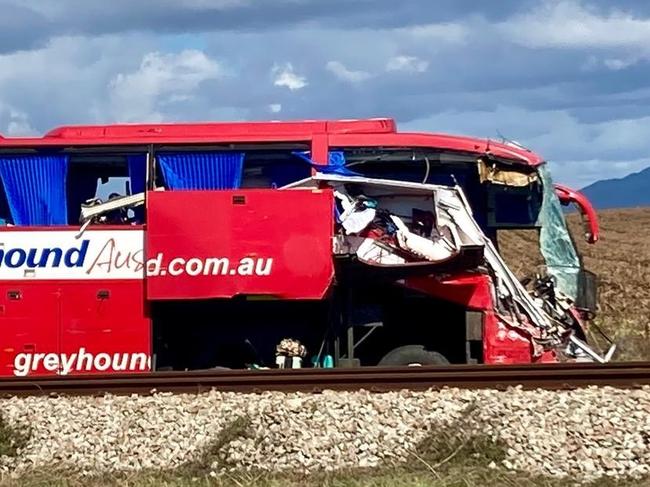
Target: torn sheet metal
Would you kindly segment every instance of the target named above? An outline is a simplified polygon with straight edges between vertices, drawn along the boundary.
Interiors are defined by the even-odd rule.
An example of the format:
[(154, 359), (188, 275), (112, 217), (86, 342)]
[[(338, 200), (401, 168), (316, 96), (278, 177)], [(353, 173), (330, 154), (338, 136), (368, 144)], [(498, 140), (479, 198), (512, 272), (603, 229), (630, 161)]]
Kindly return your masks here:
[(80, 221), (81, 226), (76, 238), (80, 237), (92, 222), (108, 223), (112, 223), (109, 218), (112, 213), (119, 223), (126, 223), (128, 219), (125, 212), (129, 209), (144, 205), (145, 201), (145, 192), (137, 194), (114, 198), (104, 202), (98, 199), (90, 200), (86, 203), (81, 205)]
[[(483, 233), (471, 214), (471, 210), (460, 187), (456, 187), (440, 195), (439, 200), (442, 206), (446, 205), (451, 216), (463, 229), (469, 232), (471, 228), (482, 237), (486, 247), (485, 255), (487, 264), (494, 273), (494, 283), (498, 305), (497, 314), (510, 326), (521, 330), (531, 337), (535, 356), (540, 356), (545, 349), (567, 347), (566, 351), (575, 356), (584, 355), (594, 358), (598, 361), (605, 362), (611, 358), (612, 349), (603, 358), (583, 341), (576, 337), (575, 319), (570, 312), (570, 302), (567, 296), (563, 306), (560, 302), (552, 303), (545, 299), (537, 303), (508, 267), (492, 243)], [(549, 313), (552, 306), (554, 313)]]
[[(417, 202), (419, 211), (431, 211), (435, 221), (431, 234), (426, 237), (431, 243), (449, 245), (448, 251), (458, 250), (464, 245), (478, 245), (483, 248), (484, 262), (492, 278), (494, 294), (495, 310), (501, 321), (514, 329), (518, 329), (531, 339), (534, 356), (540, 356), (545, 350), (565, 348), (575, 356), (582, 354), (600, 361), (607, 361), (612, 354), (602, 357), (576, 336), (576, 323), (569, 312), (569, 308), (542, 300), (536, 301), (508, 267), (489, 238), (487, 238), (474, 218), (469, 204), (461, 188), (446, 186), (333, 175), (316, 174), (312, 178), (295, 183), (289, 187), (317, 186), (326, 183), (340, 192), (351, 186), (368, 198), (378, 200), (377, 208), (384, 208), (390, 213), (389, 217), (397, 230), (402, 232), (401, 237), (396, 237), (398, 249), (408, 250), (410, 255), (401, 255), (388, 245), (383, 246), (380, 238), (363, 235), (356, 249), (351, 239), (335, 239), (335, 252), (343, 253), (362, 249), (360, 258), (376, 259), (394, 266), (409, 265), (409, 259), (439, 258), (442, 254), (430, 254), (422, 246), (425, 242), (412, 238), (413, 229), (400, 220)], [(445, 229), (452, 238), (441, 238)], [(409, 222), (413, 228), (413, 218)], [(374, 253), (368, 258), (371, 249)], [(369, 244), (368, 239), (375, 240)], [(410, 238), (412, 243), (408, 249)]]
[(145, 201), (145, 193), (139, 193), (137, 194), (114, 198), (104, 202), (98, 200), (94, 200), (89, 203), (81, 205), (80, 223), (84, 223), (88, 221), (114, 211), (131, 208), (143, 205)]
[[(482, 239), (486, 247), (485, 254), (486, 262), (494, 274), (494, 283), (498, 305), (497, 314), (510, 326), (521, 330), (531, 337), (535, 356), (540, 356), (544, 349), (557, 348), (571, 344), (577, 350), (566, 349), (574, 355), (587, 355), (603, 363), (611, 358), (612, 350), (603, 358), (583, 341), (575, 336), (575, 318), (570, 314), (570, 298), (565, 297), (564, 307), (559, 301), (554, 303), (546, 300), (537, 303), (508, 267), (492, 243), (484, 234), (472, 216), (470, 207), (461, 188), (457, 187), (440, 193), (439, 200), (440, 204), (446, 207), (453, 220), (468, 233), (473, 232)], [(555, 313), (549, 313), (551, 306)]]
[(544, 350), (540, 342), (548, 341), (552, 337), (553, 325), (542, 310), (536, 305), (526, 290), (506, 264), (492, 243), (484, 234), (472, 216), (471, 211), (460, 188), (449, 188), (440, 193), (439, 199), (440, 203), (456, 223), (467, 232), (472, 234), (478, 239), (482, 240), (485, 246), (485, 254), (486, 262), (494, 274), (494, 284), (497, 300), (501, 305), (502, 310), (497, 310), (502, 319), (512, 327), (522, 330), (533, 339), (534, 355), (538, 355)]
[[(437, 205), (437, 190), (446, 186), (427, 185), (397, 181), (380, 180), (360, 177), (347, 177), (335, 175), (315, 175), (314, 180), (326, 180), (335, 189), (334, 194), (340, 207), (338, 220), (344, 231), (344, 236), (338, 235), (334, 249), (337, 254), (355, 253), (361, 262), (371, 265), (393, 266), (418, 264), (429, 265), (448, 263), (470, 248), (482, 247), (482, 243), (464, 234), (453, 221), (449, 220)], [(298, 184), (314, 184), (306, 182)]]

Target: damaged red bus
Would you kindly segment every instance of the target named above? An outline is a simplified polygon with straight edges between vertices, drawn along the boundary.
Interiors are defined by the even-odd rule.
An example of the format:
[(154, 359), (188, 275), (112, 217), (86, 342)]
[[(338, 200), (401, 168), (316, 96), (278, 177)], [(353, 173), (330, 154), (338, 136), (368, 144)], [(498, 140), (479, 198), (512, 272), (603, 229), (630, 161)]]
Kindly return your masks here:
[[(54, 375), (224, 368), (312, 367), (473, 363), (523, 363), (564, 360), (609, 360), (613, 347), (604, 355), (586, 343), (585, 324), (595, 311), (596, 278), (585, 269), (567, 227), (561, 205), (575, 203), (586, 217), (586, 238), (593, 243), (599, 236), (594, 210), (580, 193), (554, 185), (542, 158), (515, 144), (436, 134), (398, 132), (392, 119), (327, 121), (75, 126), (56, 128), (41, 138), (0, 138), (0, 358), (2, 376)], [(537, 231), (546, 272), (520, 283), (498, 252), (497, 232), (513, 228)]]

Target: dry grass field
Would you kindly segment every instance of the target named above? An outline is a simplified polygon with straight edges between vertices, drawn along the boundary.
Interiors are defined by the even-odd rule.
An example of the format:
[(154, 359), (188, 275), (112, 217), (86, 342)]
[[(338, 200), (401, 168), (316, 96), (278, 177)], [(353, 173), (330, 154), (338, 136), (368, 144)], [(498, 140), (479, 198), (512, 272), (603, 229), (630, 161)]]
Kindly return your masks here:
[[(578, 214), (570, 214), (568, 218), (572, 231), (584, 259), (585, 267), (599, 276), (599, 313), (595, 321), (619, 346), (616, 360), (650, 360), (650, 207), (618, 210), (605, 210), (599, 213), (602, 239), (594, 245), (587, 245), (582, 238), (582, 228)], [(507, 231), (499, 240), (502, 254), (513, 270), (520, 276), (530, 273), (526, 270), (540, 263), (536, 234), (529, 231)]]

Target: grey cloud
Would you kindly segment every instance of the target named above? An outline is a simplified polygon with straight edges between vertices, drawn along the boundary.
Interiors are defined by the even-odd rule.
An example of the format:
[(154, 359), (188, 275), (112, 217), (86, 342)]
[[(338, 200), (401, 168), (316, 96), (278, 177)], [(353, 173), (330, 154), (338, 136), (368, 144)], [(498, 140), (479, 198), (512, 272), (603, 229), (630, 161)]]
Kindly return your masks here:
[(21, 6), (19, 0), (0, 0), (3, 17), (11, 23), (4, 50), (28, 49), (59, 35), (100, 35), (139, 31), (162, 33), (173, 33), (229, 31), (267, 31), (304, 26), (326, 27), (333, 29), (356, 29), (360, 28), (387, 29), (441, 22), (454, 22), (460, 17), (475, 15), (491, 20), (499, 20), (536, 2), (532, 0), (506, 0), (486, 3), (469, 0), (441, 0), (433, 3), (428, 0), (414, 0), (403, 2), (391, 0), (358, 0), (351, 2), (347, 0), (165, 0), (113, 0), (109, 2), (96, 2), (84, 0), (31, 0), (29, 9)]
[[(579, 45), (563, 50), (554, 45), (531, 48), (508, 35), (505, 24), (515, 28), (518, 21), (548, 2), (541, 0), (486, 2), (463, 0), (424, 1), (348, 0), (181, 0), (88, 2), (79, 0), (32, 0), (28, 9), (16, 1), (0, 0), (6, 26), (0, 35), (9, 36), (0, 55), (0, 132), (44, 131), (58, 124), (148, 120), (339, 118), (394, 116), (405, 129), (453, 132), (495, 137), (497, 130), (532, 147), (552, 161), (564, 181), (580, 183), (605, 171), (622, 171), (640, 164), (650, 149), (644, 137), (650, 117), (649, 63), (644, 57), (630, 58), (625, 50)], [(567, 1), (605, 19), (615, 10), (603, 0)], [(289, 89), (286, 83), (277, 85), (277, 67), (290, 66), (305, 82), (299, 89)], [(650, 18), (650, 9), (626, 0), (615, 8), (639, 19)], [(390, 60), (401, 57), (415, 60), (412, 69), (387, 69)], [(271, 112), (270, 105), (282, 106), (280, 111)]]
[[(403, 124), (403, 128), (410, 130), (431, 130), (432, 126), (443, 132), (471, 134), (477, 136), (498, 139), (500, 134), (530, 148), (552, 162), (558, 171), (557, 179), (578, 186), (583, 186), (598, 179), (598, 175), (607, 172), (624, 176), (626, 169), (634, 170), (643, 166), (643, 160), (650, 166), (650, 139), (644, 136), (650, 123), (650, 116), (589, 124), (582, 123), (565, 111), (532, 111), (510, 106), (500, 106), (496, 110), (444, 112), (428, 118)], [(585, 167), (594, 167), (586, 171)]]
[[(62, 38), (56, 39), (43, 49), (31, 51), (23, 51), (0, 57), (0, 104), (11, 106), (27, 115), (31, 126), (41, 133), (55, 126), (65, 123), (89, 123), (108, 120), (106, 102), (110, 80), (118, 73), (136, 69), (145, 54), (155, 49), (156, 43), (141, 36), (132, 35), (113, 39)], [(0, 126), (2, 132), (7, 130), (5, 126)]]
[(53, 30), (53, 26), (44, 15), (24, 6), (11, 3), (4, 5), (0, 2), (0, 54), (11, 52), (22, 49), (29, 49), (38, 47), (43, 45), (47, 42), (49, 35)]

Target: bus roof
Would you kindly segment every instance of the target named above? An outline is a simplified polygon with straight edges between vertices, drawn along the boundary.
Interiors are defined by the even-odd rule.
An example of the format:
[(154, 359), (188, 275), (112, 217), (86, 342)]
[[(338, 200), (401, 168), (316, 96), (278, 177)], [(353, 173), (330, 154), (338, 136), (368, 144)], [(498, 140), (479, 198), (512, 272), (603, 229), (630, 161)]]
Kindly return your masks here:
[(0, 137), (0, 150), (21, 148), (113, 146), (152, 144), (166, 144), (173, 145), (188, 144), (310, 141), (318, 134), (329, 136), (331, 145), (410, 147), (425, 147), (479, 154), (492, 153), (497, 156), (530, 165), (538, 165), (544, 161), (540, 156), (520, 146), (478, 138), (428, 133), (399, 133), (394, 119), (389, 118), (366, 119), (281, 121), (135, 124), (85, 125), (63, 126), (51, 130), (41, 137)]

